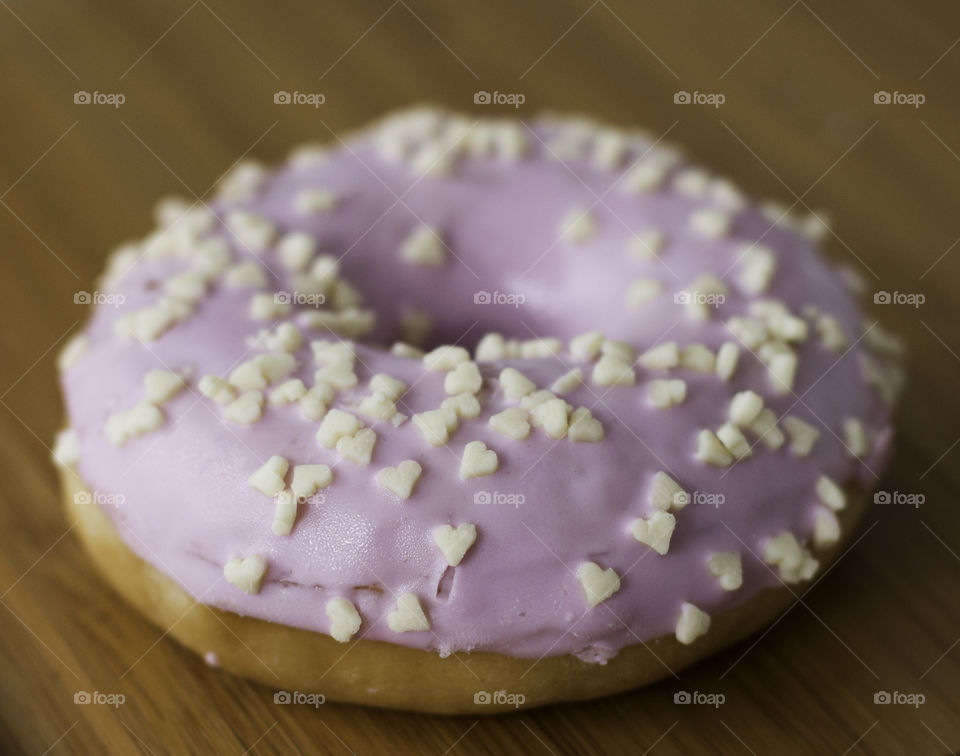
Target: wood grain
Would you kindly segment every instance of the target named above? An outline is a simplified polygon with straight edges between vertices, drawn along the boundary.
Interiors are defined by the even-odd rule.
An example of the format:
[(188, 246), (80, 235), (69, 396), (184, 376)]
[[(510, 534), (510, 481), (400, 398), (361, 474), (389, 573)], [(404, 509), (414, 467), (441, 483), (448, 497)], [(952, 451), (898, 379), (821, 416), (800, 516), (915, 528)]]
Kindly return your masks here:
[[(960, 12), (953, 3), (732, 1), (721, 3), (669, 2), (445, 3), (438, 0), (281, 4), (211, 0), (117, 4), (7, 1), (0, 8), (0, 228), (4, 245), (0, 283), (0, 498), (0, 750), (4, 753), (314, 753), (713, 753), (945, 753), (960, 750), (960, 603), (955, 601), (960, 549), (960, 405), (956, 398), (960, 337), (958, 332), (960, 125), (956, 92), (960, 63)], [(912, 385), (902, 409), (895, 463), (879, 487), (925, 495), (922, 507), (875, 506), (850, 553), (770, 630), (674, 680), (610, 700), (481, 719), (427, 717), (333, 705), (313, 708), (273, 705), (273, 691), (213, 671), (128, 610), (93, 573), (62, 516), (47, 448), (61, 418), (53, 355), (86, 314), (72, 296), (91, 287), (111, 247), (147, 230), (152, 202), (165, 192), (200, 196), (243, 153), (279, 160), (296, 141), (329, 140), (392, 108), (428, 100), (480, 113), (472, 94), (479, 89), (524, 93), (523, 118), (545, 108), (582, 111), (664, 133), (756, 193), (829, 210), (836, 222), (829, 250), (868, 277), (870, 289), (924, 293), (923, 307), (875, 307), (871, 312), (909, 339)], [(324, 92), (327, 102), (319, 109), (273, 105), (274, 91)], [(676, 90), (724, 93), (721, 108), (674, 105)], [(77, 90), (124, 93), (122, 107), (74, 105)], [(924, 93), (923, 106), (874, 105), (877, 90)], [(723, 693), (722, 707), (674, 705), (679, 690)], [(125, 695), (123, 706), (75, 705), (74, 693), (94, 690)], [(881, 690), (924, 694), (920, 707), (874, 704)]]

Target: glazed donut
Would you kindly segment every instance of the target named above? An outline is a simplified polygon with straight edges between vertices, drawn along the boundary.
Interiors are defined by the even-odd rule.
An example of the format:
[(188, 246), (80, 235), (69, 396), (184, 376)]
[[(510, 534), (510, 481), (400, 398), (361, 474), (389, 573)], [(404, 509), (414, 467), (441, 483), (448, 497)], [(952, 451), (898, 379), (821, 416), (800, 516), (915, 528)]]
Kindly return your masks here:
[[(210, 204), (167, 198), (157, 206), (158, 230), (115, 251), (96, 293), (90, 322), (59, 356), (68, 422), (53, 452), (64, 473), (70, 513), (108, 580), (153, 620), (170, 625), (176, 638), (224, 667), (278, 686), (323, 692), (330, 699), (432, 711), (486, 711), (601, 695), (654, 680), (760, 628), (802, 582), (814, 578), (849, 535), (890, 450), (892, 405), (902, 384), (897, 340), (858, 313), (855, 276), (830, 265), (817, 249), (825, 224), (755, 200), (648, 136), (579, 118), (549, 115), (534, 121), (476, 120), (425, 107), (392, 115), (338, 145), (301, 147), (276, 171), (245, 161), (227, 176)], [(484, 701), (488, 690), (514, 692), (513, 700)]]

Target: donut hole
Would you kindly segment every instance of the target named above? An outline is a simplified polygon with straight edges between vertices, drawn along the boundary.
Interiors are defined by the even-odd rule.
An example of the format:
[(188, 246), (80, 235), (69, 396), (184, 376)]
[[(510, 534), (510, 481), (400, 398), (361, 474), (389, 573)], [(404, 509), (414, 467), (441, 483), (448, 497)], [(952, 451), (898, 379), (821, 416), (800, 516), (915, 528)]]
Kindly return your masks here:
[(448, 566), (444, 571), (437, 585), (436, 592), (436, 597), (438, 601), (448, 602), (453, 591), (455, 577), (456, 571), (454, 567)]

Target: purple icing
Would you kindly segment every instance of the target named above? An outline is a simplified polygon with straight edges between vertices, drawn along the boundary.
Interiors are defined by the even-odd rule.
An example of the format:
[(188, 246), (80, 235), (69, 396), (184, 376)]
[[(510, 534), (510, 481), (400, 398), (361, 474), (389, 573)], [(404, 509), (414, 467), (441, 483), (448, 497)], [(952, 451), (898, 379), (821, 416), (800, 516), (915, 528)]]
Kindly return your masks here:
[[(80, 475), (96, 491), (125, 494), (125, 504), (105, 508), (129, 548), (207, 605), (326, 634), (325, 602), (340, 595), (354, 602), (363, 620), (359, 636), (439, 652), (486, 650), (521, 657), (570, 654), (601, 663), (623, 647), (673, 632), (683, 601), (714, 615), (780, 583), (758, 557), (767, 539), (788, 529), (802, 541), (812, 532), (818, 476), (869, 486), (880, 471), (889, 441), (889, 411), (861, 374), (862, 342), (836, 354), (820, 346), (815, 333), (796, 347), (800, 360), (793, 395), (774, 396), (764, 366), (745, 350), (731, 381), (687, 370), (669, 371), (687, 382), (687, 401), (666, 411), (648, 404), (646, 383), (667, 373), (637, 368), (637, 386), (581, 386), (563, 397), (572, 405), (589, 407), (606, 431), (602, 443), (555, 441), (537, 429), (521, 442), (490, 429), (488, 416), (517, 403), (505, 401), (496, 377), (511, 363), (543, 388), (577, 364), (570, 356), (483, 364), (482, 415), (462, 421), (446, 447), (429, 447), (413, 424), (368, 423), (379, 437), (370, 467), (345, 462), (314, 440), (319, 423), (305, 419), (296, 406), (265, 407), (263, 419), (248, 428), (223, 422), (219, 405), (189, 390), (164, 403), (165, 426), (116, 449), (103, 433), (108, 414), (141, 401), (146, 371), (163, 368), (221, 376), (257, 351), (246, 351), (249, 336), (263, 326), (247, 317), (251, 291), (214, 283), (193, 316), (150, 343), (124, 342), (113, 333), (119, 315), (156, 302), (163, 279), (190, 266), (183, 258), (147, 258), (130, 271), (115, 288), (127, 298), (121, 307), (98, 306), (87, 328), (88, 351), (63, 377), (70, 424), (80, 440)], [(319, 239), (319, 251), (342, 255), (342, 277), (358, 288), (377, 315), (376, 330), (357, 344), (358, 387), (341, 393), (333, 405), (348, 409), (366, 394), (371, 374), (385, 372), (413, 386), (397, 406), (407, 415), (436, 408), (443, 398), (443, 372), (426, 372), (420, 360), (396, 356), (377, 346), (397, 339), (400, 314), (411, 308), (429, 312), (437, 323), (430, 345), (459, 341), (471, 349), (486, 331), (512, 338), (571, 337), (593, 328), (642, 350), (662, 341), (704, 344), (713, 350), (731, 339), (723, 321), (746, 311), (750, 301), (731, 275), (744, 243), (762, 237), (777, 257), (769, 292), (796, 313), (811, 304), (836, 317), (851, 344), (861, 333), (857, 305), (840, 277), (802, 234), (770, 223), (752, 202), (735, 212), (732, 235), (710, 240), (690, 229), (689, 214), (716, 201), (663, 189), (640, 195), (615, 188), (591, 209), (599, 232), (583, 245), (556, 239), (565, 215), (592, 206), (618, 176), (583, 159), (561, 164), (533, 139), (529, 153), (516, 161), (462, 156), (451, 176), (421, 178), (405, 164), (384, 159), (367, 133), (308, 168), (288, 166), (270, 175), (252, 199), (215, 204), (218, 215), (241, 206), (269, 219), (283, 232), (302, 228)], [(722, 425), (734, 392), (755, 389), (779, 417), (788, 411), (821, 429), (821, 437), (807, 458), (757, 445), (754, 457), (722, 470), (694, 459), (697, 432)], [(247, 484), (248, 477), (271, 455), (334, 467), (334, 483), (302, 508), (290, 536), (272, 534), (273, 502)], [(661, 556), (630, 536), (632, 520), (650, 514), (649, 485), (656, 471), (668, 471), (686, 490), (725, 495), (719, 508), (695, 502), (680, 511), (668, 554)], [(726, 276), (732, 290), (708, 323), (691, 321), (672, 296), (704, 273)], [(435, 227), (456, 256), (437, 268), (413, 266), (400, 258), (399, 243), (423, 222)], [(479, 537), (459, 566), (450, 568), (430, 535), (437, 526), (473, 522)], [(270, 564), (261, 593), (247, 596), (223, 578), (223, 563), (256, 552)], [(621, 575), (620, 591), (591, 610), (574, 572), (586, 560)], [(424, 471), (410, 500), (401, 501), (375, 483), (375, 472), (406, 459), (417, 459)], [(418, 595), (432, 630), (395, 634), (384, 620), (404, 592)], [(499, 454), (496, 474), (462, 481), (457, 474), (463, 446), (480, 439)], [(706, 569), (708, 556), (725, 550), (743, 553), (743, 587), (726, 592)], [(662, 262), (633, 259), (625, 250), (631, 233), (655, 228), (666, 234)], [(857, 417), (879, 441), (861, 463), (844, 449), (842, 423)], [(335, 210), (305, 217), (294, 209), (297, 192), (314, 186), (329, 189), (340, 199)], [(665, 293), (639, 310), (626, 308), (627, 287), (640, 276), (661, 279)], [(305, 330), (296, 376), (313, 385), (309, 339), (331, 337)], [(525, 295), (521, 307), (474, 303), (478, 290)], [(274, 249), (260, 255), (277, 275), (266, 290), (291, 288)], [(494, 492), (524, 498), (520, 504), (484, 500)], [(536, 131), (545, 140), (554, 126), (544, 122)], [(235, 243), (236, 259), (254, 259)]]

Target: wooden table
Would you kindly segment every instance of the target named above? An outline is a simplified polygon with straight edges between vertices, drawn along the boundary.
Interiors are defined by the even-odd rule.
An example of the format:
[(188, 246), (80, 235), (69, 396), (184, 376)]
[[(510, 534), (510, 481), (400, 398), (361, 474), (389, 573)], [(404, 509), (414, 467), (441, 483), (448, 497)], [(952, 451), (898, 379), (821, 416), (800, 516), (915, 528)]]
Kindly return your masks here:
[[(960, 64), (960, 13), (954, 3), (857, 0), (847, 3), (734, 0), (722, 3), (569, 1), (524, 5), (505, 0), (464, 4), (431, 0), (291, 6), (211, 0), (125, 3), (0, 2), (0, 160), (2, 356), (0, 360), (0, 540), (0, 750), (4, 753), (371, 752), (458, 753), (945, 753), (960, 749), (960, 509), (960, 407), (958, 383), (960, 125), (956, 95)], [(152, 201), (165, 192), (201, 196), (242, 153), (277, 160), (298, 140), (328, 140), (393, 107), (430, 100), (482, 114), (496, 109), (472, 104), (476, 90), (523, 93), (522, 118), (547, 108), (583, 111), (664, 133), (753, 192), (829, 211), (837, 221), (830, 251), (866, 275), (870, 289), (925, 294), (922, 307), (877, 306), (873, 312), (910, 341), (912, 386), (901, 412), (897, 457), (881, 487), (926, 496), (922, 507), (873, 506), (858, 541), (830, 573), (769, 631), (680, 676), (639, 692), (591, 703), (493, 718), (434, 718), (327, 704), (319, 709), (273, 705), (273, 692), (209, 669), (126, 608), (92, 572), (61, 511), (48, 449), (61, 418), (54, 364), (56, 349), (86, 315), (73, 293), (91, 288), (110, 248), (147, 230)], [(274, 91), (323, 92), (321, 108), (274, 105)], [(723, 706), (675, 705), (674, 693), (681, 690), (722, 693)], [(76, 691), (123, 693), (122, 706), (74, 705)], [(719, 108), (673, 103), (677, 91), (724, 94)], [(874, 104), (877, 91), (924, 94), (923, 105)], [(877, 691), (924, 695), (921, 706), (874, 704)], [(121, 106), (74, 104), (77, 91), (125, 96)]]

